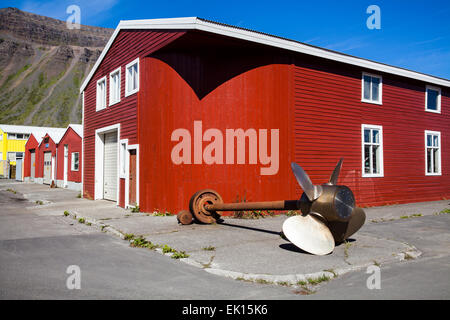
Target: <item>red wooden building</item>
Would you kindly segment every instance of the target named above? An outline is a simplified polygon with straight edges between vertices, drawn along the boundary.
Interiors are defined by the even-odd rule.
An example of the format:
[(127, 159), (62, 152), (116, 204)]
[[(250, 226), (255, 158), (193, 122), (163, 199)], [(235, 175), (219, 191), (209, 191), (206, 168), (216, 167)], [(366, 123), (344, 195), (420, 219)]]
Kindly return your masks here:
[(290, 169), (291, 161), (299, 163), (311, 176), (313, 183), (319, 184), (327, 181), (339, 158), (344, 156), (344, 163), (339, 182), (353, 189), (358, 205), (369, 206), (445, 199), (450, 197), (450, 80), (363, 59), (274, 36), (196, 18), (121, 21), (80, 90), (83, 96), (84, 153), (83, 182), (83, 197), (94, 199), (109, 199), (124, 207), (137, 203), (143, 211), (166, 210), (173, 212), (187, 208), (190, 196), (199, 189), (212, 188), (221, 194), (225, 202), (297, 199), (301, 192)]
[(24, 182), (34, 182), (37, 177), (38, 179), (37, 172), (39, 160), (39, 153), (36, 153), (36, 151), (42, 138), (39, 134), (32, 133), (28, 139), (25, 146), (24, 163)]
[(82, 191), (82, 184), (81, 186), (82, 179), (81, 175), (82, 169), (82, 163), (81, 159), (82, 151), (82, 125), (70, 124), (65, 131), (57, 146), (56, 163), (57, 163), (56, 172), (56, 183), (57, 187), (67, 188)]
[(57, 186), (81, 191), (81, 160), (82, 138), (82, 126), (70, 124), (67, 128), (45, 128), (30, 135), (25, 147), (24, 176), (27, 181), (51, 185), (53, 181)]

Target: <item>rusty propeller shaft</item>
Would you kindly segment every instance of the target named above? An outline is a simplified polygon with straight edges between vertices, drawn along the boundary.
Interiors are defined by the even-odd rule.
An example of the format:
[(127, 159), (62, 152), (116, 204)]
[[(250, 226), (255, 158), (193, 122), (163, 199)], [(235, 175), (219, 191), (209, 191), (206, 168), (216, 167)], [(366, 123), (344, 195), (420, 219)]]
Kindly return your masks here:
[(221, 203), (207, 204), (203, 207), (208, 211), (234, 211), (257, 210), (298, 210), (299, 208), (298, 204), (298, 200), (288, 200), (284, 201), (279, 201), (257, 202), (230, 203)]

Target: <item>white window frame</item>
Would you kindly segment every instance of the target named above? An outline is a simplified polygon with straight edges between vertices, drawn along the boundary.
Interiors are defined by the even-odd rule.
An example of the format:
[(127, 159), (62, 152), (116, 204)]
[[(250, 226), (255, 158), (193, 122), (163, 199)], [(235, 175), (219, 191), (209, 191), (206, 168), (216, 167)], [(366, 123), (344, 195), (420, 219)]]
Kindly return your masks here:
[[(96, 111), (99, 111), (105, 109), (107, 106), (107, 80), (105, 75), (104, 77), (103, 77), (97, 81), (96, 90)], [(99, 92), (99, 84), (104, 81), (105, 85), (104, 92), (104, 96), (102, 97), (100, 97)], [(102, 102), (104, 103), (100, 104), (101, 99), (104, 101)]]
[(16, 140), (16, 134), (14, 133), (7, 133), (7, 139), (10, 140)]
[[(16, 157), (16, 152), (7, 152), (7, 156), (6, 160), (13, 162), (15, 162), (17, 158)], [(10, 159), (10, 155), (14, 155), (14, 158), (12, 159)]]
[[(383, 127), (378, 125), (362, 124), (361, 127), (361, 131), (362, 151), (361, 155), (362, 161), (362, 177), (384, 177), (384, 158), (383, 135)], [(368, 143), (364, 141), (364, 129), (372, 129), (379, 130), (379, 143), (378, 143), (380, 150), (380, 157), (379, 161), (380, 167), (380, 173), (365, 173), (365, 145), (369, 144), (370, 145), (376, 145), (372, 141)], [(370, 157), (371, 166), (370, 164), (371, 170), (373, 166), (372, 161), (372, 157)]]
[(127, 160), (128, 150), (127, 152), (128, 144), (128, 139), (121, 139), (119, 145), (119, 177), (123, 179), (128, 179), (127, 162), (128, 158)]
[[(127, 97), (139, 91), (140, 75), (140, 69), (139, 62), (139, 58), (136, 58), (136, 59), (126, 65), (125, 70), (125, 97)], [(130, 78), (129, 76), (128, 69), (134, 65), (137, 64), (137, 77), (136, 75), (137, 80), (137, 84), (135, 89), (133, 90), (128, 90)]]
[[(79, 167), (80, 157), (79, 152), (72, 152), (71, 155), (71, 171), (79, 171)], [(78, 167), (76, 170), (75, 167), (74, 154), (78, 154)]]
[[(370, 73), (364, 72), (362, 73), (361, 84), (361, 101), (367, 103), (382, 105), (383, 80), (381, 75), (372, 74)], [(378, 101), (370, 99), (365, 99), (364, 96), (364, 77), (367, 76), (374, 78), (378, 78), (380, 80), (379, 85), (379, 99)], [(372, 80), (371, 82), (371, 87), (372, 85)]]
[[(427, 85), (425, 91), (425, 111), (435, 113), (441, 113), (441, 89), (438, 87), (431, 86)], [(437, 104), (437, 110), (428, 109), (428, 90), (438, 91)]]
[[(121, 101), (121, 66), (110, 73), (109, 78), (109, 106), (111, 106)], [(112, 79), (117, 73), (118, 75), (118, 99), (113, 99), (114, 95), (113, 92), (114, 88)]]
[[(442, 151), (441, 137), (441, 133), (442, 132), (425, 130), (425, 175), (428, 176), (438, 176), (442, 175), (442, 163), (441, 159)], [(428, 148), (437, 149), (438, 149), (438, 161), (439, 169), (437, 173), (433, 172), (429, 173), (428, 170), (428, 163), (427, 150)], [(437, 136), (438, 138), (438, 146), (436, 147), (427, 145), (427, 137), (428, 135)], [(434, 161), (432, 165), (434, 166)]]

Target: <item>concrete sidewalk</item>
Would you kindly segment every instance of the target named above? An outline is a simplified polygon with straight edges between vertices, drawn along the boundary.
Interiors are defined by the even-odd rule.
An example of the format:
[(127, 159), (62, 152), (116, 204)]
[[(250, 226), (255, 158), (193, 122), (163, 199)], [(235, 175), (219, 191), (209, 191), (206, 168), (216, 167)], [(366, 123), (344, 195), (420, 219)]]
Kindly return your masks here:
[[(135, 213), (118, 207), (111, 201), (94, 201), (77, 198), (77, 192), (60, 189), (51, 189), (47, 186), (34, 184), (14, 183), (0, 180), (0, 190), (10, 189), (19, 193), (30, 202), (26, 205), (28, 211), (40, 215), (67, 215), (67, 219), (84, 219), (84, 222), (102, 231), (111, 233), (122, 238), (141, 236), (155, 244), (169, 246), (179, 252), (183, 251), (190, 256), (179, 260), (198, 267), (211, 273), (241, 280), (255, 281), (262, 283), (295, 284), (324, 276), (331, 278), (375, 264), (386, 264), (419, 257), (422, 253), (411, 245), (398, 240), (379, 237), (375, 232), (367, 230), (366, 225), (401, 219), (418, 219), (422, 216), (438, 214), (450, 208), (449, 200), (403, 205), (399, 205), (365, 209), (367, 217), (365, 226), (345, 243), (338, 245), (330, 255), (318, 256), (307, 254), (279, 236), (283, 222), (287, 217), (283, 215), (257, 219), (236, 219), (225, 217), (222, 223), (207, 225), (194, 224), (186, 226), (179, 225), (175, 216), (154, 216), (143, 213)], [(162, 248), (155, 249), (162, 253)]]

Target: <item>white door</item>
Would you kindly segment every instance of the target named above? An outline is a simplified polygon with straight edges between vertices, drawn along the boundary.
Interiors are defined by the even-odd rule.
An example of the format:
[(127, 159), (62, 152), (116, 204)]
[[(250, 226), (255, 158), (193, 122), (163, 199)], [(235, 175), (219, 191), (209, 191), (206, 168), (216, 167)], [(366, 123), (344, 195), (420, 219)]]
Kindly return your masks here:
[(16, 180), (18, 181), (22, 181), (22, 173), (23, 159), (21, 158), (16, 158)]
[(103, 191), (103, 198), (109, 200), (117, 201), (117, 167), (118, 149), (117, 132), (105, 134), (104, 139), (104, 167), (103, 174), (104, 172), (103, 184), (104, 182)]
[(51, 183), (51, 179), (52, 161), (51, 152), (44, 152), (44, 175), (43, 183), (45, 184), (49, 184)]
[(64, 177), (63, 175), (64, 181), (64, 188), (66, 188), (68, 184), (67, 182), (68, 180), (68, 145), (64, 145)]
[(34, 181), (35, 175), (35, 150), (31, 150), (30, 152), (31, 156), (31, 161), (30, 165), (31, 169), (30, 178), (31, 181)]

